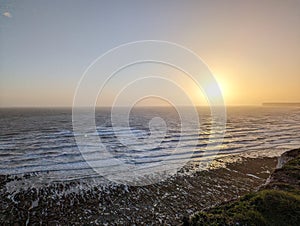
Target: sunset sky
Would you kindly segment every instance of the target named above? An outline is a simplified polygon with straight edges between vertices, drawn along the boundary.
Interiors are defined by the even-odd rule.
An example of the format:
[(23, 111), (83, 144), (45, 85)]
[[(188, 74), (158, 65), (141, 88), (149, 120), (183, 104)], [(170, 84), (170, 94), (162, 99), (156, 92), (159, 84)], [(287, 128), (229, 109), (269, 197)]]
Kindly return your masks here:
[[(76, 86), (82, 74), (92, 61), (110, 49), (124, 43), (141, 40), (164, 40), (180, 44), (194, 51), (209, 67), (219, 83), (224, 93), (224, 98), (227, 105), (259, 105), (263, 102), (300, 102), (300, 0), (256, 0), (248, 1), (240, 0), (150, 1), (6, 1), (0, 0), (0, 107), (19, 106), (71, 106)], [(107, 94), (106, 104), (109, 105), (111, 97)], [(197, 91), (193, 91), (194, 98), (197, 99)]]

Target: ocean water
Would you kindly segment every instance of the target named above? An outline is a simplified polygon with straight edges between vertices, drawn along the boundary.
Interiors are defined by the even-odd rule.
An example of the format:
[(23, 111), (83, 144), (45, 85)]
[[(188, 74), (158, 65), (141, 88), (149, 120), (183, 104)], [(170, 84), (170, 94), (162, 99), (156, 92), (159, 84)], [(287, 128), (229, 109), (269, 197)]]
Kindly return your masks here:
[[(209, 108), (202, 107), (198, 108), (198, 112), (200, 120), (200, 128), (181, 131), (180, 117), (174, 108), (154, 107), (152, 108), (136, 108), (132, 110), (129, 118), (130, 126), (130, 132), (134, 134), (136, 140), (128, 141), (130, 145), (125, 145), (118, 139), (126, 136), (129, 128), (112, 127), (110, 109), (106, 108), (100, 108), (96, 110), (96, 119), (97, 133), (87, 134), (91, 136), (98, 136), (103, 144), (113, 157), (129, 164), (148, 165), (161, 162), (168, 164), (165, 159), (177, 146), (181, 141), (180, 152), (185, 153), (191, 151), (193, 143), (197, 143), (196, 148), (187, 161), (188, 164), (195, 164), (204, 160), (204, 151), (211, 154), (211, 158), (235, 154), (246, 155), (251, 155), (255, 157), (264, 156), (276, 156), (287, 150), (300, 147), (300, 108), (249, 107), (227, 107), (227, 119), (225, 136), (219, 151), (216, 152), (217, 148), (206, 149), (210, 133), (211, 120)], [(0, 109), (0, 174), (11, 175), (22, 175), (27, 174), (36, 175), (35, 179), (40, 180), (41, 184), (56, 181), (73, 181), (71, 180), (102, 178), (89, 165), (84, 159), (75, 141), (72, 124), (72, 109), (62, 108), (24, 109)], [(163, 119), (166, 130), (163, 134), (159, 129), (152, 140), (147, 141), (151, 133), (149, 129), (149, 122), (156, 117)], [(174, 156), (179, 159), (187, 156), (179, 154)], [(92, 158), (94, 153), (90, 153)]]

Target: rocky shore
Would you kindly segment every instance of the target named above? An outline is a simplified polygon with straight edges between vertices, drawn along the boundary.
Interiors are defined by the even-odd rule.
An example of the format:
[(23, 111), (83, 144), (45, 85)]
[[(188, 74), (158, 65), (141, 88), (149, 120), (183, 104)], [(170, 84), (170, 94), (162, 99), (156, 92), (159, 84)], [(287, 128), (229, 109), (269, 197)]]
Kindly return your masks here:
[(260, 187), (258, 191), (245, 195), (237, 200), (222, 204), (216, 207), (205, 210), (192, 215), (189, 219), (185, 218), (183, 225), (292, 225), (300, 225), (300, 149), (295, 149), (282, 154), (278, 161), (277, 167), (264, 185)]
[(169, 225), (180, 224), (183, 218), (190, 215), (198, 210), (236, 198), (252, 191), (260, 185), (269, 177), (270, 173), (275, 167), (277, 162), (277, 158), (247, 158), (231, 156), (215, 160), (212, 165), (212, 169), (205, 171), (199, 171), (187, 174), (179, 174), (168, 180), (157, 184), (141, 187), (131, 187), (122, 185), (98, 186), (89, 186), (83, 181), (77, 181), (61, 183), (53, 183), (42, 187), (20, 188), (16, 191), (11, 191), (9, 184), (17, 180), (21, 186), (25, 176), (21, 177), (4, 175), (0, 176), (0, 225), (81, 225), (85, 224), (92, 225), (153, 225), (162, 224)]

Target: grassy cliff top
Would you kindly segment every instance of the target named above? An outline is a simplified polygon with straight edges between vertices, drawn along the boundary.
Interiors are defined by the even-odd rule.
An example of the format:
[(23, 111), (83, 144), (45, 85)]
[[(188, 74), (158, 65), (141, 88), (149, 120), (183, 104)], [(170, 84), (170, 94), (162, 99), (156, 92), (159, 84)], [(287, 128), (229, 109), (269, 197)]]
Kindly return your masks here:
[(283, 154), (279, 159), (279, 164), (281, 168), (276, 169), (269, 179), (266, 185), (262, 186), (259, 191), (246, 195), (237, 200), (212, 208), (206, 211), (202, 211), (195, 214), (189, 219), (184, 220), (183, 225), (279, 225), (300, 225), (300, 149), (294, 149)]

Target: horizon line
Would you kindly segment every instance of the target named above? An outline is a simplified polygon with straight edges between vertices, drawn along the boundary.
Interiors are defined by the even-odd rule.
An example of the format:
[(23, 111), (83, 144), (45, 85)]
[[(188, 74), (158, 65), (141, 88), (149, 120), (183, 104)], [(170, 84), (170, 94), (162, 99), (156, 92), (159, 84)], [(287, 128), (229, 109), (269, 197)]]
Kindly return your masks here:
[[(25, 106), (19, 105), (16, 106), (0, 106), (0, 109), (15, 108), (73, 108), (73, 106), (67, 105), (63, 105), (59, 106), (51, 105), (40, 106), (32, 105)], [(262, 106), (266, 103), (262, 103), (260, 104), (238, 104), (224, 105), (224, 107), (255, 107)], [(175, 106), (165, 105), (141, 105), (137, 106), (133, 106), (137, 108), (142, 107), (173, 107)], [(196, 106), (190, 105), (179, 105), (175, 107), (210, 107), (210, 105), (194, 105)], [(109, 105), (106, 105), (102, 106), (95, 106), (95, 108), (111, 108), (114, 106)], [(85, 108), (90, 107), (92, 106), (79, 106), (76, 108)], [(123, 105), (121, 106), (116, 106), (119, 107), (133, 107), (129, 105)], [(216, 107), (220, 107), (223, 105), (212, 105)]]

